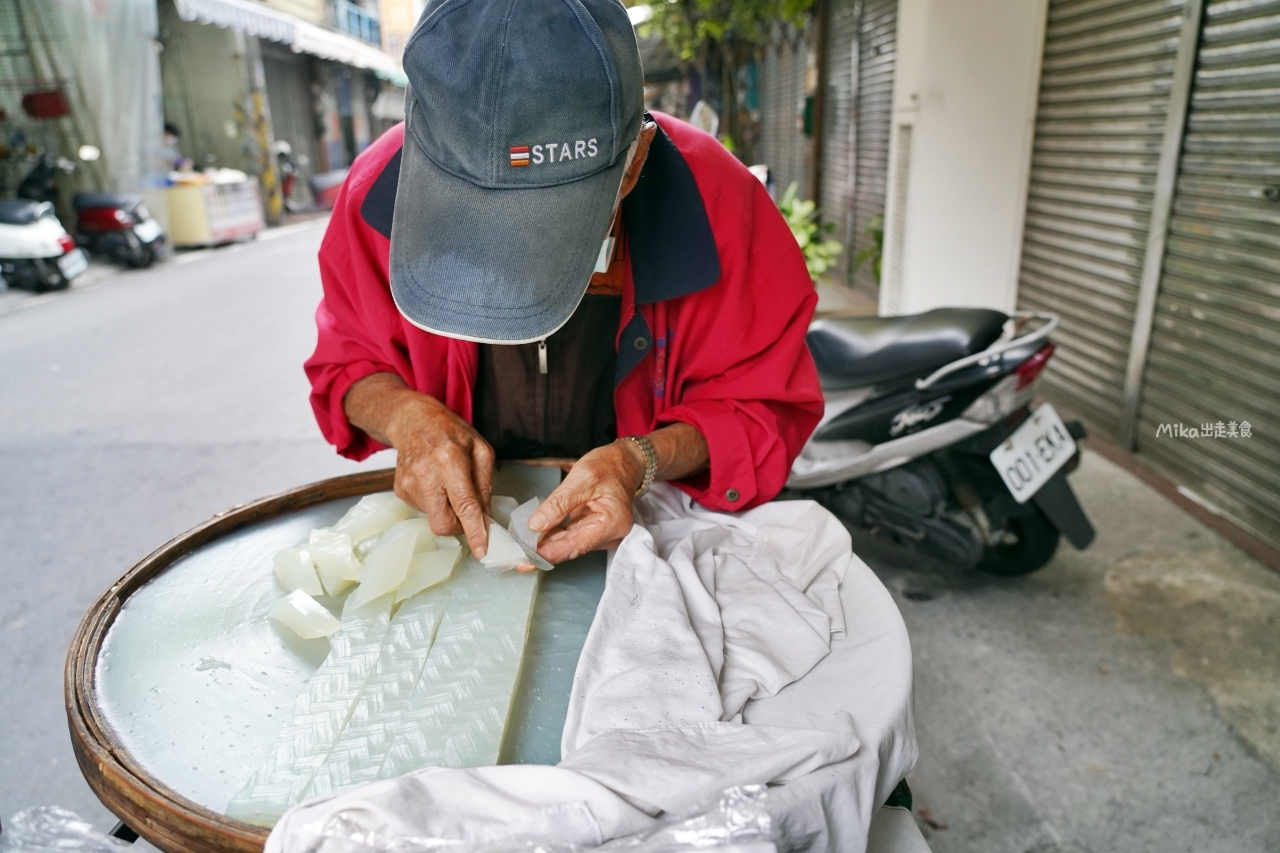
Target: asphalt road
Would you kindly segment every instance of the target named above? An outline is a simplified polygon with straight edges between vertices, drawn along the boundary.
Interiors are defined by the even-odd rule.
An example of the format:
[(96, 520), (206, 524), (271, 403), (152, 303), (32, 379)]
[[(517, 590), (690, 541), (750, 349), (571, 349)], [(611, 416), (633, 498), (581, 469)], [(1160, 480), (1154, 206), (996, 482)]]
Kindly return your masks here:
[(361, 466), (342, 459), (322, 440), (312, 418), (301, 364), (314, 345), (313, 313), (321, 291), (315, 255), (325, 223), (315, 222), (272, 233), (253, 243), (182, 256), (149, 271), (124, 273), (87, 290), (40, 297), (0, 315), (0, 575), (5, 591), (0, 603), (0, 819), (31, 805), (61, 805), (106, 829), (115, 822), (85, 784), (76, 766), (67, 732), (62, 685), (62, 663), (72, 634), (83, 612), (104, 589), (150, 550), (228, 506), (326, 477), (394, 463), (386, 454)]
[[(895, 595), (913, 639), (920, 762), (911, 776), (919, 817), (934, 851), (1226, 853), (1280, 849), (1280, 674), (1280, 580), (1105, 458), (1090, 454), (1072, 480), (1099, 528), (1098, 543), (1082, 554), (1065, 547), (1047, 568), (1028, 579), (996, 580), (922, 564), (862, 543), (858, 547)], [(335, 456), (315, 430), (300, 364), (314, 345), (313, 312), (320, 292), (315, 257), (324, 223), (313, 223), (245, 245), (185, 256), (156, 269), (119, 275), (89, 288), (0, 306), (0, 626), (0, 819), (30, 805), (62, 805), (106, 830), (115, 822), (80, 779), (67, 736), (61, 680), (63, 660), (74, 626), (96, 595), (153, 548), (227, 506), (360, 467)]]

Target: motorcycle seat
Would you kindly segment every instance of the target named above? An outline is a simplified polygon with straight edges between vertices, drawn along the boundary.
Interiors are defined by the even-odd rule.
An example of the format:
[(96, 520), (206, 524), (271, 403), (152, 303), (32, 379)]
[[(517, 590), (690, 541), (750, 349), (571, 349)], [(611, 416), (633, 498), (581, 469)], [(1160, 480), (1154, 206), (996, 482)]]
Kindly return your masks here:
[(940, 308), (919, 314), (890, 317), (877, 316), (821, 319), (811, 323), (806, 340), (816, 363), (824, 389), (835, 390), (874, 385), (897, 379), (921, 377), (952, 361), (983, 351), (999, 338), (1008, 317), (1000, 311), (972, 308)]
[(0, 224), (13, 225), (27, 225), (45, 216), (54, 216), (54, 211), (52, 203), (21, 199), (6, 199), (0, 201)]
[(127, 210), (141, 202), (143, 198), (137, 194), (105, 192), (80, 192), (73, 197), (73, 206), (77, 211), (94, 208), (117, 208)]

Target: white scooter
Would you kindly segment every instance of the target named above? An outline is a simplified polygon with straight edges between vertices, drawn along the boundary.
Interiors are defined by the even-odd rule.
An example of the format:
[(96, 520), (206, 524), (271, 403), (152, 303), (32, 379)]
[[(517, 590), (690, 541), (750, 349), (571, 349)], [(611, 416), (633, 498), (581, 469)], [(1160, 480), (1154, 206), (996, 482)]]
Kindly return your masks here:
[(88, 258), (63, 227), (55, 214), (52, 203), (19, 199), (0, 200), (0, 273), (10, 286), (40, 293), (67, 288), (74, 278), (84, 272), (88, 265)]
[(826, 402), (825, 414), (793, 466), (784, 496), (817, 499), (850, 525), (949, 563), (1005, 576), (1027, 574), (1047, 564), (1063, 535), (1077, 548), (1088, 547), (1095, 532), (1065, 477), (1080, 462), (1075, 440), (1085, 437), (1080, 423), (1064, 423), (1048, 404), (1032, 410), (1036, 380), (1054, 352), (1048, 336), (1059, 320), (1050, 314), (1005, 314), (992, 310), (945, 308), (910, 316), (825, 319), (812, 323), (806, 340), (817, 364)]

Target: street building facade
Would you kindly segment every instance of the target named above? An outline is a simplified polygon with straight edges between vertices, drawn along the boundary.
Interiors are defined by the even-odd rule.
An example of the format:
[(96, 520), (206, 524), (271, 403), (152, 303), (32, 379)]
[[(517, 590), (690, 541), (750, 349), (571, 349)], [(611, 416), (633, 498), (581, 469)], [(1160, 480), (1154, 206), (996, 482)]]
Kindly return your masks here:
[[(818, 0), (808, 31), (783, 33), (765, 48), (760, 77), (761, 161), (769, 164), (780, 186), (797, 179), (848, 248), (832, 277), (878, 298), (882, 313), (911, 313), (949, 304), (1053, 312), (1063, 319), (1045, 381), (1051, 399), (1083, 417), (1097, 434), (1135, 453), (1189, 498), (1272, 548), (1280, 547), (1280, 434), (1276, 433), (1280, 362), (1280, 83), (1274, 44), (1280, 36), (1280, 4), (1272, 0), (997, 0), (961, 8), (935, 0)], [(881, 275), (853, 260), (881, 254)]]
[[(237, 160), (240, 168), (261, 175), (286, 160), (295, 177), (294, 203), (311, 204), (313, 178), (327, 189), (337, 179), (320, 177), (343, 171), (386, 125), (376, 123), (372, 106), (383, 91), (402, 98), (404, 79), (397, 60), (384, 51), (378, 7), (344, 0), (270, 0), (160, 0), (163, 37), (181, 45), (163, 64), (166, 89), (166, 119), (182, 130), (184, 121), (191, 128), (193, 159)], [(237, 97), (211, 96), (203, 74), (216, 67), (225, 79), (220, 83), (252, 101), (256, 77), (262, 77), (263, 110), (270, 137), (266, 157), (238, 132), (241, 122), (250, 123), (252, 110), (242, 110), (243, 118), (224, 116)], [(218, 56), (206, 57), (186, 48), (188, 43), (217, 44)], [(271, 144), (278, 140), (287, 143), (287, 148)], [(251, 58), (236, 62), (241, 53)]]
[[(5, 45), (0, 71), (0, 190), (10, 195), (38, 158), (48, 155), (59, 163), (60, 216), (69, 222), (69, 196), (80, 190), (147, 191), (149, 202), (168, 226), (164, 189), (173, 170), (186, 171), (194, 184), (205, 169), (221, 170), (219, 180), (228, 183), (237, 171), (249, 176), (268, 222), (279, 222), (285, 211), (303, 209), (328, 200), (353, 158), (394, 122), (405, 81), (398, 59), (385, 51), (379, 8), (374, 0), (81, 0), (13, 0), (0, 9), (0, 39)], [(415, 9), (411, 1), (396, 19), (400, 32)]]

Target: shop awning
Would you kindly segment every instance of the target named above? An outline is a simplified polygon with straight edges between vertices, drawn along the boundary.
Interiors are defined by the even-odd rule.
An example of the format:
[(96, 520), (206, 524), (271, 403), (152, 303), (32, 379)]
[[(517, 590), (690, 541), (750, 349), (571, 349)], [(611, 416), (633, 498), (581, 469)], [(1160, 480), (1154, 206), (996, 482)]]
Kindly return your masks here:
[(371, 108), (371, 114), (376, 119), (391, 121), (404, 121), (406, 117), (405, 102), (405, 94), (403, 90), (385, 89), (376, 96)]
[(252, 0), (174, 0), (181, 19), (233, 29), (254, 37), (267, 39), (289, 45), (294, 52), (305, 53), (355, 67), (369, 70), (401, 87), (406, 85), (407, 79), (397, 61), (377, 47), (345, 34), (323, 28), (286, 13), (276, 11)]
[(353, 37), (299, 20), (296, 24), (295, 35), (291, 47), (296, 52), (302, 52), (348, 65), (373, 71), (380, 76), (400, 86), (404, 86), (407, 79), (396, 60), (378, 48)]
[(209, 24), (242, 32), (248, 35), (288, 44), (295, 42), (295, 26), (301, 21), (294, 16), (271, 9), (251, 0), (174, 0), (180, 18), (185, 21)]

